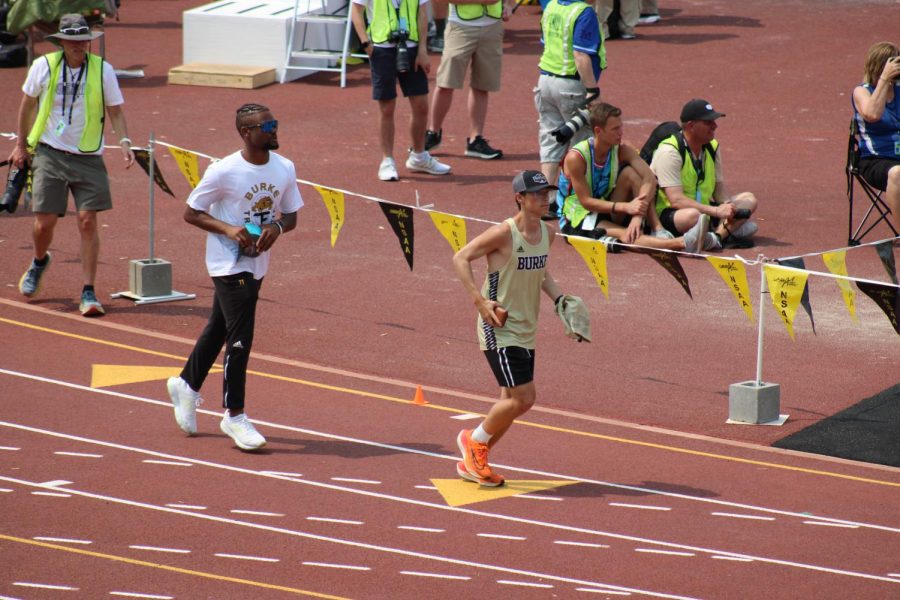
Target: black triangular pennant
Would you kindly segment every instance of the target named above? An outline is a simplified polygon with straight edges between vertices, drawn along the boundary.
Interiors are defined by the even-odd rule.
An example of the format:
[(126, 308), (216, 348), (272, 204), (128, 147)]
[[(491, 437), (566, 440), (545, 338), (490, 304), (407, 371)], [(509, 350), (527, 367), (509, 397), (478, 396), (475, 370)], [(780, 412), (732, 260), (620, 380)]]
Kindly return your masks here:
[[(176, 197), (167, 184), (163, 176), (159, 167), (159, 162), (154, 162), (154, 180), (159, 187), (166, 193), (173, 197)], [(143, 169), (149, 177), (149, 152), (145, 149), (133, 149), (136, 161)]]
[(413, 270), (414, 245), (414, 230), (412, 209), (408, 207), (390, 203), (384, 202), (379, 205), (398, 238), (400, 245), (410, 269)]
[(896, 332), (900, 335), (900, 295), (898, 295), (898, 288), (885, 284), (874, 282), (856, 281), (856, 287), (874, 301), (884, 312), (890, 321)]

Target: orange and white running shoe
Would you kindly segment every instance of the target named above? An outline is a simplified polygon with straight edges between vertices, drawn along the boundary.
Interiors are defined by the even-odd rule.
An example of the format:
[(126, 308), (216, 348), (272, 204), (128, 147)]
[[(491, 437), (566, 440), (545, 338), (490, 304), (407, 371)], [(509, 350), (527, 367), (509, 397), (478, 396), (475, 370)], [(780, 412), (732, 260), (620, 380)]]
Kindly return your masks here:
[(464, 461), (458, 461), (456, 465), (456, 469), (459, 476), (464, 479), (486, 487), (498, 487), (504, 485), (505, 481), (505, 477), (492, 472), (491, 476), (487, 478), (478, 478), (467, 471)]
[(472, 430), (461, 430), (457, 438), (457, 443), (462, 455), (467, 471), (474, 476), (480, 479), (488, 479), (492, 474), (491, 468), (488, 464), (488, 445), (475, 441), (471, 436)]

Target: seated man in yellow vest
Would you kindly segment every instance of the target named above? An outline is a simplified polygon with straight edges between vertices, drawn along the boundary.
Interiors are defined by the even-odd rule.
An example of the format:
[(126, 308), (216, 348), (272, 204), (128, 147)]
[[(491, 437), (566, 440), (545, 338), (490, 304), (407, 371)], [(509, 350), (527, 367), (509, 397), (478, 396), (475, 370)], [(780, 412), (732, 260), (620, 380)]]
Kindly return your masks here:
[(656, 211), (663, 226), (676, 235), (693, 227), (703, 215), (711, 219), (715, 234), (703, 242), (703, 250), (721, 250), (725, 244), (741, 247), (752, 247), (751, 239), (758, 229), (757, 223), (749, 219), (759, 206), (756, 198), (751, 192), (744, 192), (729, 198), (725, 191), (720, 148), (715, 136), (717, 118), (726, 116), (714, 110), (710, 103), (702, 99), (693, 99), (684, 105), (681, 115), (682, 132), (664, 139), (654, 152), (650, 167), (657, 177), (659, 185), (656, 201)]
[(49, 250), (58, 218), (65, 215), (70, 189), (74, 198), (81, 241), (80, 252), (84, 285), (79, 308), (83, 316), (99, 316), (105, 312), (96, 296), (94, 286), (100, 247), (97, 213), (112, 208), (108, 176), (102, 157), (103, 149), (104, 111), (108, 114), (128, 168), (134, 161), (122, 106), (124, 102), (113, 67), (98, 56), (88, 52), (90, 41), (103, 34), (91, 31), (84, 17), (77, 13), (61, 16), (58, 33), (47, 37), (63, 48), (34, 61), (28, 73), (18, 114), (18, 137), (9, 162), (20, 168), (29, 160), (33, 168), (34, 258), (19, 283), (20, 292), (28, 298), (38, 293), (43, 275), (52, 259)]
[(577, 144), (566, 154), (559, 179), (558, 204), (562, 206), (561, 232), (565, 234), (602, 239), (611, 250), (616, 248), (615, 241), (647, 247), (697, 252), (706, 235), (707, 220), (701, 219), (681, 237), (676, 238), (662, 227), (653, 207), (656, 187), (654, 175), (636, 149), (622, 142), (623, 126), (620, 109), (607, 103), (591, 105), (589, 121), (593, 136)]

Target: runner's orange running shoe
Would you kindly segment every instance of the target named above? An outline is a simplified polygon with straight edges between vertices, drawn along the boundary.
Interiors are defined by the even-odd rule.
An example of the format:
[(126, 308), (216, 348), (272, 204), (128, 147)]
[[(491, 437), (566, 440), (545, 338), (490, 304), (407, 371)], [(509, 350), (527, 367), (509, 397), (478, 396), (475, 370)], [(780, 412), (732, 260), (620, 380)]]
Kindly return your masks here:
[(505, 481), (504, 477), (493, 472), (489, 478), (482, 479), (473, 475), (467, 471), (464, 461), (458, 461), (456, 465), (456, 469), (459, 476), (464, 479), (477, 483), (482, 486), (489, 487), (498, 487), (504, 485)]
[(491, 468), (488, 464), (488, 445), (477, 442), (471, 436), (471, 430), (462, 430), (459, 434), (457, 440), (458, 446), (461, 452), (467, 471), (480, 479), (488, 479), (492, 474)]

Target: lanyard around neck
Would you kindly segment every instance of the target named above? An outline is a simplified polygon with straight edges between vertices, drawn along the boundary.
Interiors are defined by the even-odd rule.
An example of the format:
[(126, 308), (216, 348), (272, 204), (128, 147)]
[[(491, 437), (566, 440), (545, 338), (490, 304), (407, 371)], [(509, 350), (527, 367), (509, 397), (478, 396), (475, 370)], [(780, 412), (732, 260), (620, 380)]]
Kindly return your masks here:
[[(86, 57), (79, 70), (76, 81), (74, 71), (72, 74), (72, 80), (71, 85), (73, 86), (72, 101), (69, 108), (68, 121), (68, 125), (72, 124), (73, 109), (76, 101), (79, 88), (85, 76), (87, 65), (87, 59)], [(64, 57), (63, 60), (63, 70), (62, 74), (63, 84), (63, 91), (62, 108), (61, 113), (64, 120), (66, 116), (66, 105), (67, 91), (70, 84), (67, 77), (68, 68)]]

